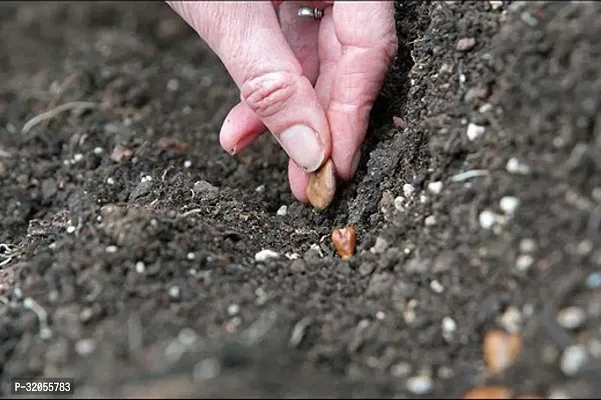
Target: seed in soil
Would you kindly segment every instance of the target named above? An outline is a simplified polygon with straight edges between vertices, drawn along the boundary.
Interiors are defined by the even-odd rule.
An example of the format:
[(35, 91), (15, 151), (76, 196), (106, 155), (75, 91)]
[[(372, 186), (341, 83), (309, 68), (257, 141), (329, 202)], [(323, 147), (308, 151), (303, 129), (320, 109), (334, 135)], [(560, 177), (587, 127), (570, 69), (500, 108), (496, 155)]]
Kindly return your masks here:
[(324, 210), (332, 201), (335, 193), (336, 187), (335, 171), (333, 161), (329, 158), (320, 169), (311, 175), (309, 184), (308, 185), (306, 191), (307, 196), (311, 204), (318, 210)]
[(521, 351), (522, 340), (520, 336), (516, 334), (511, 334), (496, 330), (487, 333), (484, 339), (483, 351), (484, 359), (487, 368), (491, 373), (496, 374), (501, 372), (511, 365), (518, 357)]
[(350, 226), (342, 228), (336, 229), (333, 231), (331, 236), (333, 244), (339, 255), (344, 261), (349, 258), (355, 253), (356, 239), (356, 232), (354, 228)]
[(509, 399), (511, 395), (507, 387), (501, 386), (483, 386), (471, 390), (463, 396), (463, 399)]

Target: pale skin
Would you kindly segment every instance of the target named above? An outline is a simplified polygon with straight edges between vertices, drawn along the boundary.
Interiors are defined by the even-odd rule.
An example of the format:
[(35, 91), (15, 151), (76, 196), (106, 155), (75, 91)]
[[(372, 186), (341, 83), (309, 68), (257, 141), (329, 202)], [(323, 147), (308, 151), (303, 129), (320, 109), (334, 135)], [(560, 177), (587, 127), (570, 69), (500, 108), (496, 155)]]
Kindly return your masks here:
[[(360, 155), (359, 151), (367, 130), (369, 114), (398, 48), (392, 2), (324, 1), (232, 1), (218, 2), (166, 1), (170, 6), (189, 24), (218, 56), (240, 90), (241, 100), (228, 114), (221, 129), (220, 140), (222, 147), (231, 154), (239, 153), (267, 130), (271, 132), (289, 156), (288, 176), (292, 194), (304, 204), (308, 201), (306, 191), (310, 173), (315, 172), (329, 157), (333, 161), (338, 179), (349, 180), (354, 176)], [(297, 9), (301, 4), (325, 9), (322, 20), (306, 19), (297, 16)]]

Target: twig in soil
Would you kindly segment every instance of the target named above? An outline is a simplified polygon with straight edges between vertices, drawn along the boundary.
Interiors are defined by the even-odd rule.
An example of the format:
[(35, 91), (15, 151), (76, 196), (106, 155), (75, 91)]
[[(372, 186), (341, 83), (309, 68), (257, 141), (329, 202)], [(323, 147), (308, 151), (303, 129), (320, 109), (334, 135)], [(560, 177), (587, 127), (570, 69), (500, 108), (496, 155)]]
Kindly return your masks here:
[(31, 310), (37, 315), (39, 322), (40, 329), (39, 334), (41, 339), (47, 339), (51, 337), (52, 333), (47, 323), (47, 311), (31, 298), (26, 298), (23, 302), (23, 306), (27, 309)]
[[(80, 75), (78, 72), (74, 72), (66, 77), (60, 85), (55, 96), (48, 105), (47, 110), (50, 110), (56, 107), (57, 104), (61, 99), (67, 90), (76, 80)], [(49, 123), (48, 119), (45, 126), (47, 127)]]
[(92, 109), (98, 107), (98, 104), (93, 102), (77, 101), (74, 102), (66, 103), (59, 106), (55, 108), (38, 115), (32, 118), (25, 123), (21, 131), (22, 134), (26, 134), (34, 127), (44, 121), (51, 119), (55, 117), (62, 112), (74, 109)]
[(306, 331), (313, 321), (311, 317), (304, 317), (294, 326), (292, 334), (289, 343), (291, 347), (295, 347), (299, 346), (302, 341), (305, 337)]
[(0, 243), (0, 257), (6, 258), (4, 260), (0, 261), (0, 267), (3, 267), (5, 265), (9, 264), (13, 259), (17, 252), (17, 251), (16, 247), (7, 243)]
[(488, 176), (489, 175), (489, 171), (485, 170), (469, 170), (456, 174), (450, 179), (454, 182), (458, 182), (470, 179), (476, 177), (484, 176)]
[(194, 214), (201, 213), (202, 211), (202, 209), (198, 208), (194, 209), (192, 209), (184, 213), (180, 214), (180, 217), (185, 217)]

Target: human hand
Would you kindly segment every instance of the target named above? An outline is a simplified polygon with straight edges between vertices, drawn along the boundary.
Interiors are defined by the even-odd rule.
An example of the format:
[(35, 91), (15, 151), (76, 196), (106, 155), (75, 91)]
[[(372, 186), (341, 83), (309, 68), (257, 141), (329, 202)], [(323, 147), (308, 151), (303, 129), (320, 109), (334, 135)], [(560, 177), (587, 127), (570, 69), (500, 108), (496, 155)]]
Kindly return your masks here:
[[(350, 179), (355, 173), (360, 156), (359, 149), (365, 137), (370, 112), (397, 50), (396, 31), (392, 1), (349, 2), (337, 1), (279, 1), (217, 2), (166, 1), (170, 6), (193, 28), (222, 61), (241, 92), (241, 102), (230, 111), (221, 129), (220, 140), (222, 147), (231, 154), (240, 152), (268, 129), (290, 157), (288, 172), (292, 193), (301, 202), (308, 202), (306, 191), (310, 173), (316, 171), (329, 157), (333, 161), (337, 177), (344, 180)], [(322, 20), (300, 18), (297, 14), (298, 8), (303, 5), (324, 9)], [(279, 7), (279, 22), (276, 11)]]

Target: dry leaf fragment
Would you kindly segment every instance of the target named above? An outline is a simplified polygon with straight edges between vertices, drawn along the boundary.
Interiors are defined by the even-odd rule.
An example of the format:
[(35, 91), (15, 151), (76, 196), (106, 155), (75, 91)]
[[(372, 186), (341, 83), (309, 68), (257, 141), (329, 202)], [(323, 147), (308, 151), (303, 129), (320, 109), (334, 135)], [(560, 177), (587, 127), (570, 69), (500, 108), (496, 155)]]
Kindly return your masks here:
[(310, 202), (316, 209), (323, 210), (330, 204), (334, 196), (336, 188), (336, 182), (334, 165), (332, 160), (328, 159), (322, 166), (321, 168), (311, 175), (309, 184), (306, 190), (306, 193)]
[(510, 334), (499, 330), (495, 330), (487, 333), (484, 339), (483, 351), (485, 364), (490, 372), (494, 374), (500, 373), (512, 364), (519, 356), (521, 349), (521, 337), (516, 334)]
[(337, 251), (340, 257), (344, 260), (348, 259), (354, 254), (356, 245), (356, 232), (354, 228), (350, 226), (344, 228), (336, 229), (332, 232), (332, 240), (333, 244)]
[(471, 390), (463, 396), (463, 399), (510, 399), (510, 394), (508, 388), (501, 386), (483, 386)]

